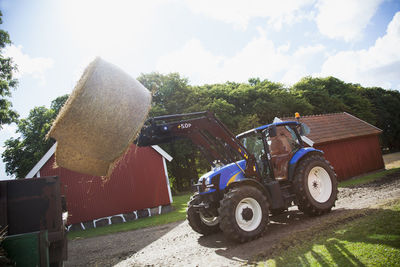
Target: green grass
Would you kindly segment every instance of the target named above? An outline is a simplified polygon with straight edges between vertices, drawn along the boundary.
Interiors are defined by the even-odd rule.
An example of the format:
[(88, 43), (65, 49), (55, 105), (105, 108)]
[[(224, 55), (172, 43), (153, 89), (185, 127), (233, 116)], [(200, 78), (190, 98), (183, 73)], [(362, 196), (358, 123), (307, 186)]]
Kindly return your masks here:
[(144, 218), (137, 220), (124, 223), (110, 225), (101, 227), (78, 231), (73, 231), (68, 233), (68, 238), (69, 240), (86, 238), (104, 235), (120, 232), (128, 231), (137, 229), (165, 224), (178, 221), (185, 220), (186, 216), (186, 205), (190, 198), (191, 194), (183, 194), (185, 195), (173, 196), (173, 211), (168, 213), (151, 217)]
[(348, 187), (352, 186), (365, 184), (371, 182), (378, 180), (388, 175), (398, 172), (400, 172), (400, 168), (394, 168), (392, 169), (380, 171), (379, 172), (363, 176), (348, 180), (341, 182), (340, 182), (338, 186), (341, 187)]
[(259, 266), (400, 266), (400, 200), (398, 200), (378, 209), (368, 211), (368, 215), (363, 217), (325, 231), (310, 235), (307, 240), (282, 251), (282, 253), (276, 252), (272, 259), (262, 262), (258, 262)]

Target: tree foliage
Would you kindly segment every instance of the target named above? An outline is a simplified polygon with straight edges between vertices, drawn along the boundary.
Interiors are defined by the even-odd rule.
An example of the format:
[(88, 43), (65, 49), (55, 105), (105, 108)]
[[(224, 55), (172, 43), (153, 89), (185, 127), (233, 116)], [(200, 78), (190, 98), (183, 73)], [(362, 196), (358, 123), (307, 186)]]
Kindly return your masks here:
[[(166, 75), (162, 75), (158, 73), (150, 73), (148, 74), (142, 74), (138, 79), (141, 83), (153, 93), (152, 106), (149, 116), (156, 116), (179, 113), (188, 111), (190, 106), (196, 99), (190, 99), (192, 92), (191, 88), (188, 84), (188, 80), (180, 77), (179, 73), (173, 73)], [(188, 140), (183, 139), (173, 143), (163, 145), (163, 147), (169, 154), (174, 155), (174, 159), (169, 166), (169, 171), (173, 184), (173, 189), (177, 191), (182, 191), (190, 186), (190, 180), (198, 177), (196, 159), (198, 159), (197, 152), (192, 143)]]
[(372, 111), (372, 104), (361, 92), (361, 86), (348, 83), (346, 83), (334, 77), (318, 78), (306, 77), (302, 79), (291, 88), (291, 92), (297, 96), (306, 100), (312, 106), (311, 113), (306, 114), (321, 114), (341, 112), (348, 112), (362, 119), (370, 122), (374, 122), (374, 114)]
[[(0, 28), (0, 129), (4, 124), (8, 124), (16, 121), (18, 117), (16, 111), (12, 110), (12, 104), (8, 99), (11, 95), (11, 88), (16, 88), (17, 84), (17, 80), (13, 78), (13, 71), (17, 71), (17, 66), (13, 63), (12, 59), (3, 55), (3, 50), (6, 45), (10, 45), (11, 41), (8, 33)], [(2, 23), (2, 14), (0, 10), (0, 26)]]
[(381, 137), (382, 145), (384, 149), (393, 152), (400, 151), (400, 92), (392, 90), (385, 90), (381, 88), (377, 87), (369, 88), (361, 88), (360, 86), (359, 91), (364, 97), (368, 99), (372, 106), (371, 111), (374, 114), (373, 119), (369, 120), (370, 123), (383, 130)]
[(2, 155), (3, 160), (6, 164), (6, 172), (10, 175), (14, 175), (18, 178), (24, 178), (34, 166), (49, 149), (53, 145), (55, 141), (51, 139), (46, 140), (46, 135), (50, 128), (53, 121), (57, 115), (60, 109), (67, 99), (69, 95), (64, 95), (52, 101), (50, 109), (43, 106), (33, 108), (30, 112), (27, 118), (19, 120), (17, 124), (17, 132), (21, 135), (16, 138), (11, 138), (5, 141), (5, 149)]

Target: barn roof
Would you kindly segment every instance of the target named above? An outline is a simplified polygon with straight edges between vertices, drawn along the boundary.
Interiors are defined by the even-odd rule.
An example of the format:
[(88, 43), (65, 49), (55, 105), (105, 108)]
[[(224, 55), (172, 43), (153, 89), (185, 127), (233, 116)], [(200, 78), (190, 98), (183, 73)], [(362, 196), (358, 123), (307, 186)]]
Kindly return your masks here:
[[(31, 178), (35, 176), (36, 174), (44, 165), (51, 157), (55, 152), (57, 143), (55, 143), (37, 163), (32, 169), (26, 176), (26, 178)], [(164, 158), (169, 161), (171, 161), (173, 158), (165, 151), (160, 147), (156, 145), (153, 145), (152, 148), (156, 151)]]
[[(327, 114), (321, 115), (305, 116), (300, 118), (300, 122), (305, 123), (310, 129), (310, 134), (306, 136), (316, 144), (327, 143), (339, 140), (348, 139), (362, 136), (375, 135), (381, 134), (382, 130), (350, 114), (345, 112), (341, 113)], [(282, 121), (295, 120), (292, 118), (283, 118)]]

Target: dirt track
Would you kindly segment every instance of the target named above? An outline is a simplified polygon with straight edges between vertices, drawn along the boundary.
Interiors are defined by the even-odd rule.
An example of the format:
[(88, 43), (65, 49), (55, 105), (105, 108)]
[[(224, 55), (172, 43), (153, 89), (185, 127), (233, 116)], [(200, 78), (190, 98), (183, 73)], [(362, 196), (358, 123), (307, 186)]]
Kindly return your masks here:
[(312, 235), (313, 231), (317, 231), (356, 217), (377, 205), (390, 199), (400, 199), (400, 172), (389, 176), (378, 182), (353, 188), (340, 189), (336, 206), (330, 214), (312, 218), (305, 216), (295, 208), (284, 214), (271, 218), (271, 223), (264, 236), (254, 241), (243, 244), (236, 244), (226, 239), (222, 233), (207, 237), (203, 237), (191, 230), (186, 221), (174, 223), (162, 226), (105, 236), (69, 242), (69, 261), (64, 265), (69, 266), (111, 266), (117, 264), (117, 266), (143, 266), (147, 265), (164, 266), (235, 266), (248, 264), (261, 255), (270, 255), (286, 240), (296, 239), (296, 235), (300, 233)]

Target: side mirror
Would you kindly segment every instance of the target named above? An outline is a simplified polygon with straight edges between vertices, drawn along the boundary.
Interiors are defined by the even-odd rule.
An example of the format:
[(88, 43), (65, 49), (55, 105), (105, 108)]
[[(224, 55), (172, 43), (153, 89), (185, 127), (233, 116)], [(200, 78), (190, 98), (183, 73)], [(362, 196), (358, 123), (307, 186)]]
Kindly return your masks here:
[(272, 126), (268, 127), (268, 133), (269, 137), (275, 137), (277, 134), (277, 130), (276, 125), (270, 125)]
[(310, 129), (306, 124), (302, 123), (301, 122), (300, 129), (300, 134), (301, 136), (305, 136), (309, 134), (310, 133)]

